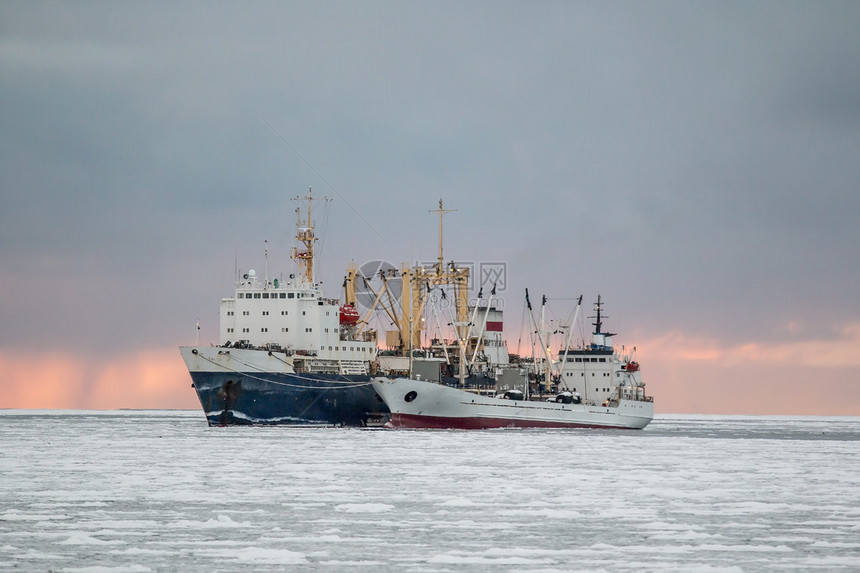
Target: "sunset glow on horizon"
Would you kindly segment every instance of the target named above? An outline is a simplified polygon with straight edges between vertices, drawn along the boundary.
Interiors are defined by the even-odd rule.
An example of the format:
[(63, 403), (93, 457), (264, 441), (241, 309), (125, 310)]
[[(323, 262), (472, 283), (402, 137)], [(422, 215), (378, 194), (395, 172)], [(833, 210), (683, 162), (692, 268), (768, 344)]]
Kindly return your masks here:
[(57, 352), (41, 353), (37, 356), (18, 352), (0, 352), (0, 366), (6, 374), (1, 386), (0, 408), (53, 409), (191, 409), (199, 407), (189, 376), (177, 349), (156, 349), (129, 356), (108, 357), (104, 356), (82, 357), (80, 353)]
[[(638, 343), (636, 357), (640, 361), (648, 394), (655, 397), (655, 408), (658, 413), (703, 414), (824, 415), (857, 415), (860, 410), (860, 390), (843, 376), (846, 369), (860, 369), (860, 324), (845, 328), (844, 338), (836, 341), (813, 341), (724, 347), (713, 341), (688, 338), (678, 331)], [(0, 408), (51, 409), (198, 409), (199, 405), (187, 371), (177, 349), (161, 348), (118, 357), (96, 356), (85, 358), (76, 353), (54, 352), (36, 356), (13, 352), (0, 352), (0, 367), (6, 374), (0, 386)]]

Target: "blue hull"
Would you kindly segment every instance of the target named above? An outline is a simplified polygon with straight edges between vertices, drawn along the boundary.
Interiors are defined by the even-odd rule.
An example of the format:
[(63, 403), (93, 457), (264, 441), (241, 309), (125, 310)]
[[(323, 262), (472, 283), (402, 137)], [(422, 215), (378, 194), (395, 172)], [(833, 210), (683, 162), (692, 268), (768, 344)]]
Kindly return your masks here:
[(256, 372), (245, 374), (237, 372), (191, 372), (193, 383), (209, 425), (329, 425), (360, 426), (383, 424), (389, 419), (389, 411), (370, 384), (370, 377), (366, 375), (310, 374), (261, 373)]

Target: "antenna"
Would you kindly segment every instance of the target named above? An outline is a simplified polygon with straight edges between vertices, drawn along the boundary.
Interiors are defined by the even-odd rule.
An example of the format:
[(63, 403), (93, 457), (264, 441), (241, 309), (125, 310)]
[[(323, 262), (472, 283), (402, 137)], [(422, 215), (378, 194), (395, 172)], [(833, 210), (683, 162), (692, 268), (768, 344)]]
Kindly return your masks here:
[(604, 315), (601, 315), (602, 305), (602, 298), (600, 294), (598, 294), (597, 301), (594, 305), (596, 311), (596, 315), (588, 318), (595, 318), (596, 320), (591, 324), (596, 327), (594, 333), (595, 334), (603, 334), (601, 330), (603, 320), (601, 319), (610, 318)]

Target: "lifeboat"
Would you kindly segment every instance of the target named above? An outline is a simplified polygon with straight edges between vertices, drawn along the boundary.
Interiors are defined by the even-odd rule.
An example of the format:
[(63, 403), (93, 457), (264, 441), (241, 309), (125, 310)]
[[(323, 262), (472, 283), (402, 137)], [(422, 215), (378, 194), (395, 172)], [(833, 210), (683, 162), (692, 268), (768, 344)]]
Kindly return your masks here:
[(358, 312), (354, 306), (350, 305), (344, 305), (340, 307), (339, 315), (340, 313), (340, 324), (350, 326), (355, 324), (359, 321), (360, 317)]
[(639, 364), (636, 362), (631, 362), (626, 365), (626, 372), (631, 373), (639, 371)]

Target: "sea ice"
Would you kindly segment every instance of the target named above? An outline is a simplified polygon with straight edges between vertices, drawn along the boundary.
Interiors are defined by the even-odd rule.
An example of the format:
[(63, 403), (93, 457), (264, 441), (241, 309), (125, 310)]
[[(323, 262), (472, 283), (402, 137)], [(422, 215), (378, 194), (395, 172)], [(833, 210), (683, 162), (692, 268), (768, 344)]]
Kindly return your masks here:
[(243, 563), (260, 564), (294, 565), (307, 563), (305, 556), (301, 553), (283, 549), (278, 549), (254, 547), (242, 547), (244, 548), (225, 550), (218, 550), (211, 553), (212, 557), (217, 557), (223, 559), (233, 559)]
[(380, 513), (390, 511), (394, 509), (394, 506), (383, 503), (354, 503), (350, 504), (341, 504), (334, 507), (335, 511), (350, 513)]
[(79, 533), (74, 533), (65, 540), (57, 543), (61, 545), (110, 545), (123, 544), (124, 542), (120, 540), (103, 540), (92, 536), (83, 532), (77, 532)]
[(659, 416), (641, 432), (580, 431), (396, 432), (333, 428), (209, 428), (198, 412), (42, 413), (3, 411), (0, 494), (0, 566), (4, 569), (129, 573), (170, 570), (196, 572), (237, 569), (261, 571), (377, 570), (392, 569), (450, 572), (468, 569), (508, 571), (687, 571), (860, 570), (860, 418)]
[(96, 566), (75, 567), (65, 568), (61, 570), (66, 573), (148, 573), (154, 570), (150, 568), (142, 565), (133, 564), (131, 565), (109, 566), (94, 565)]

